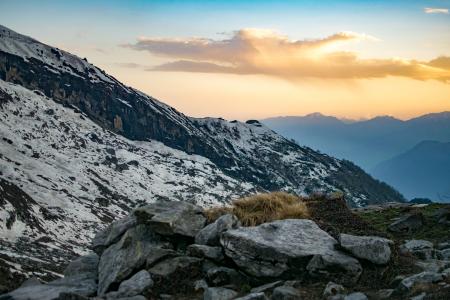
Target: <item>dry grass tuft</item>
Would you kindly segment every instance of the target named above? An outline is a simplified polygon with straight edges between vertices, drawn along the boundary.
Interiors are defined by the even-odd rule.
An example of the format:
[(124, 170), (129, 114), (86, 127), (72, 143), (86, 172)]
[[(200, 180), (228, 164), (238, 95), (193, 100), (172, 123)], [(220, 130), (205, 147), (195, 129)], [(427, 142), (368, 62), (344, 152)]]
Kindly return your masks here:
[(272, 192), (274, 193), (259, 194), (239, 199), (233, 202), (231, 206), (227, 207), (220, 207), (212, 208), (206, 211), (206, 215), (210, 223), (222, 215), (228, 213), (232, 213), (236, 215), (244, 226), (255, 226), (264, 223), (283, 219), (308, 218), (309, 216), (308, 208), (304, 202), (300, 197), (283, 192)]

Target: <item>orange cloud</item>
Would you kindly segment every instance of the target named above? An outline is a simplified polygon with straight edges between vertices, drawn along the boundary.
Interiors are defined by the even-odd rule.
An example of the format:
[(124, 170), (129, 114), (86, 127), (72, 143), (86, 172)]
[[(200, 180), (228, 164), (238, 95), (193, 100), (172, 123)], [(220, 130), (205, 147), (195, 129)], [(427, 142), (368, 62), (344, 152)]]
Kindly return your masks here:
[(146, 51), (158, 56), (166, 57), (176, 60), (148, 69), (155, 71), (171, 71), (217, 73), (250, 74), (261, 74), (280, 77), (288, 80), (303, 78), (334, 78), (339, 79), (362, 78), (380, 78), (388, 76), (399, 76), (422, 80), (434, 79), (446, 82), (450, 80), (449, 57), (443, 57), (427, 62), (412, 60), (390, 59), (362, 59), (355, 53), (342, 51), (338, 51), (338, 47), (349, 42), (368, 40), (376, 40), (376, 38), (367, 35), (350, 32), (341, 32), (322, 39), (310, 40), (290, 40), (285, 36), (269, 30), (253, 29), (243, 29), (235, 32), (229, 39), (217, 40), (201, 38), (179, 39), (167, 39), (142, 37), (134, 44), (125, 46), (133, 49)]

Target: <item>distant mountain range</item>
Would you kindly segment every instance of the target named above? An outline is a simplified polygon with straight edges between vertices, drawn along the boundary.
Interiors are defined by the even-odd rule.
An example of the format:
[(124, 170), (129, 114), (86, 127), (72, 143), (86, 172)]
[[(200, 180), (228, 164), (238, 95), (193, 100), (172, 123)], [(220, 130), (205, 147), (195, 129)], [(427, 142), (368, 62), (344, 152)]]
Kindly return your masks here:
[[(288, 138), (296, 140), (300, 145), (304, 145), (336, 157), (351, 160), (370, 173), (391, 184), (401, 192), (410, 197), (425, 196), (436, 199), (437, 195), (450, 187), (450, 182), (444, 181), (439, 188), (433, 184), (427, 187), (427, 182), (422, 182), (419, 186), (409, 189), (400, 178), (395, 178), (394, 172), (388, 172), (388, 164), (392, 163), (403, 153), (411, 151), (415, 153), (418, 147), (423, 148), (422, 141), (432, 141), (444, 143), (450, 142), (450, 112), (428, 114), (405, 121), (388, 116), (380, 116), (369, 120), (357, 121), (342, 120), (335, 117), (314, 113), (305, 116), (279, 117), (262, 120), (264, 124)], [(421, 152), (423, 162), (434, 160), (437, 151), (443, 151), (442, 147), (432, 151), (428, 154), (425, 152)], [(428, 178), (436, 182), (442, 182), (438, 174), (431, 169), (427, 169), (430, 173)], [(416, 164), (417, 168), (410, 168), (411, 172), (419, 173), (426, 169)], [(450, 169), (450, 164), (445, 165)], [(398, 170), (399, 174), (403, 171)]]
[(437, 200), (444, 201), (450, 201), (450, 142), (445, 143), (432, 141), (425, 141), (420, 143), (408, 151), (383, 162), (376, 166), (373, 171), (373, 175), (385, 181), (390, 183), (401, 191), (407, 198), (420, 197), (426, 197)]

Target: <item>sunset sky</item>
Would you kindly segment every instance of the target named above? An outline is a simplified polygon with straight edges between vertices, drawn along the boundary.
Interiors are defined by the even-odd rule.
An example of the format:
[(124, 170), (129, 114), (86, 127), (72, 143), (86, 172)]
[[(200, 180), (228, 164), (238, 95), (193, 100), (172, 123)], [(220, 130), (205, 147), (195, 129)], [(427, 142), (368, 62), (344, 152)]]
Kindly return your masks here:
[(283, 115), (302, 115), (314, 112), (350, 118), (366, 118), (378, 115), (392, 115), (403, 119), (427, 113), (450, 110), (450, 0), (397, 1), (282, 1), (202, 1), (14, 1), (0, 0), (0, 23), (14, 30), (86, 58), (123, 82), (147, 93), (191, 116), (209, 116), (239, 119), (262, 118)]

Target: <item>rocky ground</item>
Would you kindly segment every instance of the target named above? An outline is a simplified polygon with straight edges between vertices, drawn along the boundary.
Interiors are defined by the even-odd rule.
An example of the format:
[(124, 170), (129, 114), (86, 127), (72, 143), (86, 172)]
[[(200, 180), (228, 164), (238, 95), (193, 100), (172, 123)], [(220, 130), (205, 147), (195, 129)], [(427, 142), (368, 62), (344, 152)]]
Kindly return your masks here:
[[(35, 279), (29, 279), (19, 288), (0, 297), (0, 299), (212, 299), (432, 299), (448, 299), (450, 295), (450, 207), (445, 205), (398, 205), (370, 208), (352, 212), (341, 198), (315, 197), (298, 199), (307, 209), (300, 212), (308, 218), (290, 218), (260, 222), (248, 227), (242, 226), (240, 218), (230, 213), (230, 207), (214, 215), (198, 206), (184, 202), (161, 201), (135, 209), (130, 215), (113, 223), (105, 230), (97, 233), (91, 244), (92, 252), (71, 262), (65, 270), (63, 278), (43, 284)], [(284, 209), (279, 203), (267, 199), (251, 211), (259, 210), (274, 211)]]

